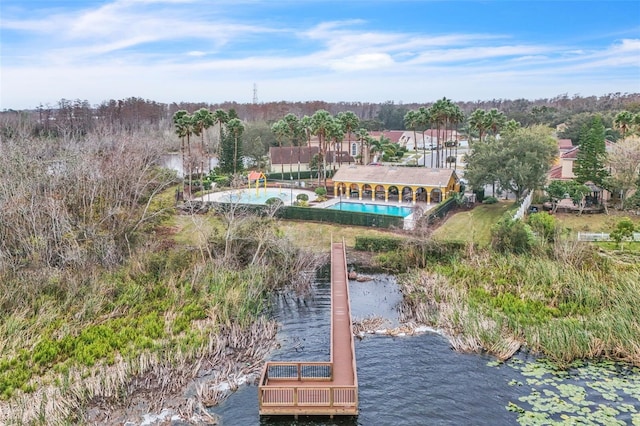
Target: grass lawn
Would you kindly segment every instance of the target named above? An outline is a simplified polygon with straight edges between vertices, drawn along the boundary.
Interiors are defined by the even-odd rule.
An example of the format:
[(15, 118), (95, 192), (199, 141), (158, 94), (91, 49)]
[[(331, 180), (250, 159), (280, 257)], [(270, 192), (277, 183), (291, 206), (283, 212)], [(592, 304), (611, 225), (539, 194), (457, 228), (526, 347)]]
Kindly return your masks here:
[[(513, 202), (501, 200), (498, 204), (482, 204), (469, 211), (461, 211), (452, 215), (440, 226), (433, 233), (434, 238), (445, 240), (453, 240), (473, 242), (484, 245), (489, 243), (491, 227), (500, 219), (505, 212), (515, 207)], [(621, 212), (611, 209), (608, 214), (586, 214), (580, 215), (569, 213), (555, 213), (559, 226), (575, 237), (578, 232), (610, 232), (623, 217), (629, 217), (640, 228), (640, 216), (634, 216), (626, 212)]]
[(615, 225), (624, 217), (628, 217), (633, 221), (636, 226), (640, 226), (640, 217), (631, 215), (627, 212), (621, 212), (614, 210), (609, 210), (609, 214), (586, 214), (580, 215), (569, 213), (557, 213), (555, 216), (561, 226), (574, 236), (579, 232), (609, 232), (614, 229)]
[(433, 235), (435, 239), (475, 242), (481, 245), (489, 244), (491, 227), (501, 218), (504, 213), (514, 207), (514, 201), (501, 201), (495, 204), (481, 204), (477, 206), (472, 210), (459, 212), (450, 217), (439, 227), (435, 230)]
[[(324, 223), (280, 220), (278, 227), (296, 246), (314, 251), (329, 251), (331, 240), (338, 242), (344, 238), (347, 247), (351, 248), (355, 246), (356, 236), (389, 235), (391, 231), (386, 231), (374, 228), (358, 227), (353, 227), (335, 224)], [(198, 247), (206, 244), (207, 239), (211, 232), (225, 233), (224, 227), (218, 217), (209, 215), (184, 215), (175, 217), (173, 221), (165, 225), (175, 231), (174, 240), (179, 244)]]
[(344, 238), (346, 244), (349, 249), (355, 247), (355, 240), (357, 236), (386, 235), (390, 233), (373, 228), (357, 227), (351, 227), (342, 225), (308, 222), (281, 221), (279, 227), (295, 244), (302, 248), (313, 249), (317, 252), (317, 248), (321, 248), (325, 251), (329, 250), (332, 236), (334, 241), (340, 241)]

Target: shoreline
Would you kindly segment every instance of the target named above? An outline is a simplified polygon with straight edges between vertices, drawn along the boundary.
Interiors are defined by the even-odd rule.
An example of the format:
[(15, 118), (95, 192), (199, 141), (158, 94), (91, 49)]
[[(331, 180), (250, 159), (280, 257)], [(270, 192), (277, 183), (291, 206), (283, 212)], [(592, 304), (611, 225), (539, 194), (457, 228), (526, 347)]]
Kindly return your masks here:
[[(211, 354), (185, 361), (184, 365), (180, 366), (173, 379), (173, 388), (164, 391), (161, 377), (157, 376), (154, 370), (133, 379), (129, 385), (126, 408), (120, 405), (101, 407), (96, 403), (86, 411), (88, 422), (102, 424), (134, 424), (138, 425), (155, 424), (159, 421), (180, 421), (192, 424), (218, 424), (216, 416), (208, 413), (207, 408), (219, 404), (237, 387), (255, 380), (259, 374), (265, 358), (277, 345), (276, 337), (277, 325), (274, 321), (267, 321), (261, 319), (250, 326), (248, 330), (230, 329), (223, 338), (224, 346)], [(158, 404), (152, 401), (159, 399)]]
[(121, 360), (108, 367), (101, 366), (88, 369), (70, 371), (68, 384), (64, 388), (51, 384), (39, 388), (36, 392), (20, 395), (16, 400), (0, 401), (0, 424), (30, 424), (44, 418), (51, 423), (63, 423), (71, 418), (86, 424), (123, 425), (145, 425), (173, 419), (192, 424), (216, 424), (216, 418), (207, 412), (206, 408), (217, 404), (227, 397), (230, 391), (251, 380), (260, 372), (264, 359), (277, 345), (276, 337), (277, 323), (262, 318), (245, 329), (235, 325), (224, 331), (224, 335), (211, 336), (209, 346), (193, 356), (177, 353), (174, 360), (159, 360), (156, 354), (142, 354), (134, 363)]

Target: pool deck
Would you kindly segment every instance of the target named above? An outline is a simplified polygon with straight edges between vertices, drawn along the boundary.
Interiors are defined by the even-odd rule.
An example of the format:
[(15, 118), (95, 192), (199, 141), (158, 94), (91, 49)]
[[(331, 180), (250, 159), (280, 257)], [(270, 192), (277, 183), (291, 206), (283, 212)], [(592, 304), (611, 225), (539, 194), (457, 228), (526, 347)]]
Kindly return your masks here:
[[(369, 198), (361, 200), (357, 198), (348, 198), (344, 196), (342, 197), (333, 197), (323, 202), (310, 204), (309, 207), (314, 208), (327, 208), (332, 206), (341, 202), (346, 202), (360, 204), (368, 204), (411, 208), (415, 207), (419, 207), (423, 214), (437, 205), (436, 203), (431, 203), (406, 201), (400, 202), (396, 201), (372, 200)], [(267, 189), (279, 191), (280, 195), (285, 194), (281, 198), (286, 206), (290, 205), (295, 201), (298, 194), (307, 194), (311, 203), (318, 197), (313, 191), (297, 188), (293, 188), (285, 186), (280, 188), (270, 187)], [(239, 190), (227, 190), (225, 191), (212, 192), (199, 197), (195, 200), (206, 202), (229, 202), (228, 198), (229, 194), (237, 193)], [(416, 219), (413, 213), (404, 218), (404, 229), (409, 230), (414, 228)], [(255, 191), (255, 188), (244, 188), (240, 191)]]
[[(410, 201), (406, 202), (390, 201), (363, 199), (341, 197), (334, 197), (324, 202), (318, 203), (312, 206), (319, 208), (327, 208), (342, 202), (346, 202), (360, 204), (371, 204), (387, 206), (405, 207), (409, 208), (418, 207), (422, 210), (422, 216), (429, 210), (435, 207), (437, 204), (421, 202), (414, 203)], [(404, 223), (403, 228), (406, 230), (411, 230), (415, 228), (416, 220), (420, 217), (414, 217), (414, 212), (408, 216), (404, 217)]]
[[(292, 188), (283, 186), (282, 188), (272, 187), (266, 188), (271, 191), (277, 192), (280, 194), (284, 194), (282, 198), (285, 205), (291, 205), (293, 200), (294, 202), (298, 194), (305, 194), (309, 196), (309, 201), (313, 201), (317, 196), (313, 191), (296, 188)], [(256, 189), (254, 188), (241, 188), (241, 189), (212, 192), (204, 195), (204, 196), (195, 198), (196, 200), (206, 202), (229, 202), (229, 194), (236, 194), (240, 191), (245, 192), (255, 193)], [(259, 188), (259, 193), (263, 192), (265, 188)], [(260, 204), (259, 202), (254, 204)]]

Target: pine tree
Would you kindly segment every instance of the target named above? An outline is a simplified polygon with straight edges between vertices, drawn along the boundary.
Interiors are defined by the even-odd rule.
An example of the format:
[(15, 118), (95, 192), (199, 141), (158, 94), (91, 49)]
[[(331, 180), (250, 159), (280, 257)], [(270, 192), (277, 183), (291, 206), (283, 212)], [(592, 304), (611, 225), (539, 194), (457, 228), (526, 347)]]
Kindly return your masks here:
[(579, 139), (580, 147), (578, 152), (574, 169), (574, 173), (576, 177), (576, 181), (580, 183), (592, 182), (596, 185), (601, 187), (608, 175), (604, 162), (606, 154), (605, 137), (605, 128), (600, 117), (596, 115), (588, 125), (584, 125), (581, 130)]

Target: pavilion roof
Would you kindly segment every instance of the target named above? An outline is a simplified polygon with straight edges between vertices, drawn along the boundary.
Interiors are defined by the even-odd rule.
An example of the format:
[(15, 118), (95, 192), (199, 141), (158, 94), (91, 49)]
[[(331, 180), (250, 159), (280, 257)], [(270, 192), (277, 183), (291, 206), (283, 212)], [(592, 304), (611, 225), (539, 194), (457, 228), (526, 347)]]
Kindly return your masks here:
[(342, 165), (332, 178), (334, 182), (364, 183), (373, 184), (397, 184), (405, 186), (435, 187), (442, 186), (447, 186), (452, 176), (457, 180), (457, 177), (454, 170), (450, 169), (436, 169), (420, 167), (387, 166), (373, 165), (363, 166), (361, 165)]

